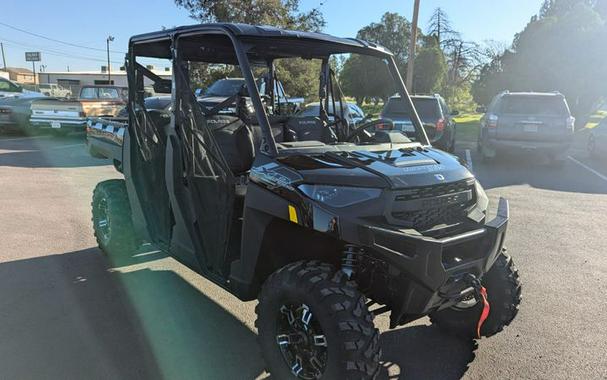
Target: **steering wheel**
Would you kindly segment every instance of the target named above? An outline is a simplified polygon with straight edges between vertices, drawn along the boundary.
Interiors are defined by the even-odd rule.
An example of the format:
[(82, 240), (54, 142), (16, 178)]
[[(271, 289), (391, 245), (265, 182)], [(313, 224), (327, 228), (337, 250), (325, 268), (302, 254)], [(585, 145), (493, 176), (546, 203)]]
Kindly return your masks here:
[(358, 127), (353, 131), (346, 138), (346, 142), (355, 142), (356, 139), (358, 139), (358, 142), (369, 142), (373, 140), (373, 134), (366, 129), (376, 126), (380, 124), (384, 124), (387, 122), (382, 119), (376, 119), (363, 124)]

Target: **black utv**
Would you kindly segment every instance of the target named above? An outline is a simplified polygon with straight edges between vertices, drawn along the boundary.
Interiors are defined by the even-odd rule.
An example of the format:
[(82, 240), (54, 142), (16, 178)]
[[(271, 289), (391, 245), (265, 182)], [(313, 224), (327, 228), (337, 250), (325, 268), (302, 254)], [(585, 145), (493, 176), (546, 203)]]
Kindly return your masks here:
[[(495, 219), (487, 220), (488, 199), (480, 184), (456, 157), (431, 147), (390, 51), (362, 40), (337, 38), (328, 35), (237, 24), (202, 24), (131, 37), (126, 63), (129, 83), (129, 111), (120, 160), (125, 179), (102, 182), (96, 188), (93, 201), (94, 230), (101, 248), (108, 253), (126, 254), (141, 241), (151, 243), (244, 301), (258, 299), (256, 324), (267, 369), (276, 379), (373, 379), (379, 371), (380, 351), (378, 331), (373, 324), (374, 316), (389, 311), (391, 329), (429, 315), (432, 322), (444, 330), (472, 338), (494, 335), (508, 325), (517, 313), (521, 290), (517, 271), (503, 247), (509, 214), (507, 200), (500, 199)], [(340, 104), (346, 104), (331, 57), (336, 55), (364, 57), (376, 75), (391, 75), (393, 87), (385, 93), (398, 92), (411, 113), (413, 128), (407, 131), (392, 128), (390, 120), (371, 120), (351, 126)], [(296, 116), (274, 106), (276, 93), (260, 95), (256, 80), (262, 77), (271, 82), (288, 73), (278, 69), (283, 59), (317, 68), (319, 81), (310, 84), (314, 100), (321, 105), (316, 116)], [(210, 107), (198, 102), (193, 92), (201, 65), (232, 65), (246, 82), (238, 92), (221, 103)], [(147, 110), (144, 101), (144, 84), (152, 81), (156, 92), (171, 93), (172, 106), (164, 110)], [(138, 61), (142, 58), (166, 59), (172, 61), (172, 80), (160, 79)]]

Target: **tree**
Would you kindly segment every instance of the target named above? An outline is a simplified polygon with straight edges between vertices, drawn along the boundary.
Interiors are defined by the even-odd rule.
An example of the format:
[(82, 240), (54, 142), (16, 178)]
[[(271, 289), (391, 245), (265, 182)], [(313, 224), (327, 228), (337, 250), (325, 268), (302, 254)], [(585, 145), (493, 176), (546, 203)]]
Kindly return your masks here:
[(385, 63), (379, 59), (374, 57), (359, 55), (351, 55), (344, 63), (339, 80), (343, 90), (346, 95), (354, 97), (358, 104), (362, 104), (366, 98), (377, 98), (385, 100), (395, 92), (395, 86)]
[(423, 47), (419, 51), (415, 59), (414, 85), (414, 91), (417, 93), (424, 93), (429, 94), (439, 92), (442, 86), (447, 70), (447, 66), (444, 55), (437, 42), (432, 45)]
[(263, 25), (271, 25), (283, 28), (310, 31), (319, 31), (326, 25), (320, 9), (316, 8), (304, 13), (299, 10), (300, 0), (174, 0), (177, 5), (189, 11), (191, 17), (201, 22), (230, 22)]
[(442, 8), (438, 7), (433, 13), (428, 23), (428, 35), (433, 37), (438, 43), (441, 48), (445, 48), (446, 46), (450, 45), (452, 41), (456, 39), (459, 40), (460, 38), (459, 34), (452, 28), (451, 23), (447, 14)]
[[(322, 13), (316, 8), (306, 12), (300, 12), (300, 0), (174, 0), (177, 5), (189, 11), (191, 17), (201, 22), (225, 22), (270, 25), (283, 28), (307, 31), (319, 31), (324, 27), (325, 23)], [(284, 59), (276, 62), (277, 75), (283, 83), (285, 90), (290, 96), (303, 97), (311, 97), (318, 88), (319, 63), (300, 59)], [(239, 70), (216, 68), (217, 65), (197, 64), (192, 74), (199, 82), (206, 86), (213, 82), (219, 75), (228, 76), (241, 75)]]
[(408, 58), (407, 42), (409, 41), (411, 33), (411, 24), (406, 18), (394, 13), (386, 12), (382, 17), (380, 23), (372, 23), (359, 30), (357, 34), (357, 38), (382, 45), (393, 53), (396, 61), (399, 66), (404, 66)]
[(475, 98), (484, 103), (502, 89), (517, 91), (527, 90), (542, 91), (560, 91), (566, 96), (573, 112), (578, 116), (585, 116), (600, 97), (606, 95), (607, 89), (603, 84), (607, 78), (607, 66), (604, 50), (604, 42), (607, 35), (607, 25), (595, 6), (599, 4), (589, 0), (548, 0), (543, 4), (538, 17), (533, 17), (523, 31), (516, 36), (511, 49), (485, 66), (473, 88)]
[[(386, 65), (378, 58), (356, 55), (351, 55), (343, 64), (340, 76), (340, 82), (345, 93), (356, 98), (359, 104), (367, 98), (386, 99), (395, 92), (395, 86)], [(394, 54), (396, 64), (401, 73), (405, 71), (408, 55), (407, 43), (411, 34), (411, 24), (407, 19), (395, 13), (386, 12), (382, 17), (380, 22), (370, 24), (359, 30), (356, 38), (384, 46)]]

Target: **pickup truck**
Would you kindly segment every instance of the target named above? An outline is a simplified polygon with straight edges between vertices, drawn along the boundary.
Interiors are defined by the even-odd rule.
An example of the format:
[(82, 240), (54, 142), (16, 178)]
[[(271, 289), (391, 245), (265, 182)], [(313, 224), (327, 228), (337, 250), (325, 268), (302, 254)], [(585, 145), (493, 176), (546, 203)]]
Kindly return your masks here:
[(87, 124), (87, 118), (92, 117), (116, 117), (125, 106), (126, 102), (124, 98), (125, 88), (113, 86), (82, 86), (78, 100), (62, 100), (58, 99), (51, 102), (32, 103), (32, 112), (30, 120), (32, 127), (40, 129), (54, 129), (59, 134), (66, 134), (72, 131), (84, 131)]
[(31, 106), (31, 111), (30, 124), (32, 128), (39, 129), (50, 129), (54, 130), (59, 134), (66, 134), (72, 131), (82, 131), (86, 125), (86, 117), (81, 103), (75, 100), (66, 100), (58, 99), (49, 100), (42, 102), (33, 102)]
[(96, 85), (94, 86), (82, 86), (78, 100), (79, 100), (87, 117), (116, 117), (121, 110), (126, 106), (126, 99), (127, 89), (123, 87), (102, 85)]

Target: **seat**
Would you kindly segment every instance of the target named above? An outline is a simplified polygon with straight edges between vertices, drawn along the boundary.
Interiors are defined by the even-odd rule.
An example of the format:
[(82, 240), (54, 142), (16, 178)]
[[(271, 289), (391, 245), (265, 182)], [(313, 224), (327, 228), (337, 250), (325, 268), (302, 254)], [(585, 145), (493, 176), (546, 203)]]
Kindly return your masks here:
[(230, 169), (236, 176), (250, 170), (255, 157), (255, 151), (252, 133), (248, 126), (242, 121), (238, 117), (226, 115), (215, 115), (206, 118), (207, 125), (213, 132), (215, 138)]
[(292, 117), (287, 124), (287, 129), (294, 132), (298, 141), (318, 141), (329, 144), (337, 142), (337, 137), (331, 128), (325, 126), (319, 117)]

